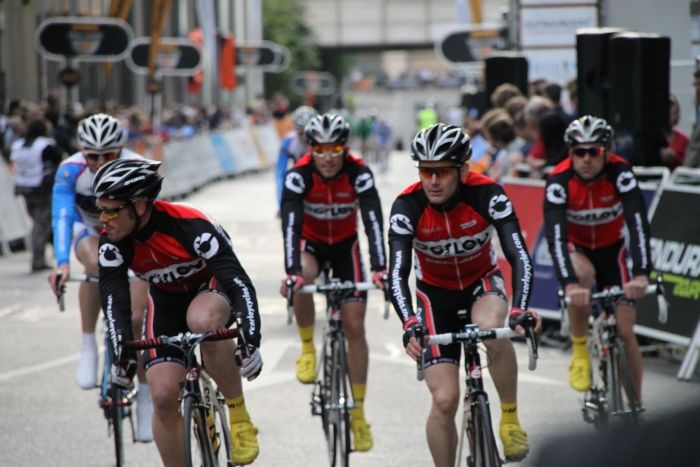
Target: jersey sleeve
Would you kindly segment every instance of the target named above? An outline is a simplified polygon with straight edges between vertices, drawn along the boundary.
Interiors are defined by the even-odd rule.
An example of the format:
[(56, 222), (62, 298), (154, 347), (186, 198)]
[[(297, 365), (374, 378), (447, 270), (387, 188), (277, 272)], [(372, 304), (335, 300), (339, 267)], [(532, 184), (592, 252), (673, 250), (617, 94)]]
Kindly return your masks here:
[(203, 218), (183, 220), (179, 224), (183, 231), (184, 245), (192, 254), (203, 259), (224, 290), (232, 306), (232, 313), (241, 313), (247, 342), (259, 348), (261, 340), (261, 323), (256, 291), (250, 279), (233, 250), (230, 238), (221, 226)]
[(283, 190), (285, 174), (287, 170), (290, 158), (289, 149), (291, 138), (285, 137), (282, 141), (277, 161), (276, 170), (276, 189), (278, 205), (281, 205), (282, 194)]
[(496, 229), (502, 249), (512, 269), (512, 289), (513, 293), (512, 302), (514, 307), (527, 309), (532, 288), (533, 278), (533, 271), (531, 259), (521, 232), (518, 220), (510, 200), (501, 186), (493, 183), (488, 190), (487, 216)]
[(130, 289), (128, 275), (128, 268), (133, 256), (133, 250), (127, 241), (112, 243), (103, 234), (100, 238), (98, 254), (99, 272), (99, 288), (102, 307), (106, 317), (110, 341), (116, 354), (118, 350), (118, 343), (117, 336), (122, 335), (126, 341), (133, 339), (131, 319), (131, 308)]
[(544, 226), (549, 250), (557, 277), (562, 285), (578, 282), (568, 250), (568, 236), (566, 210), (568, 199), (568, 194), (567, 190), (568, 180), (563, 174), (556, 174), (548, 178), (545, 190), (544, 207)]
[(69, 263), (72, 237), (73, 224), (75, 217), (75, 205), (76, 195), (75, 186), (78, 175), (84, 169), (83, 165), (66, 163), (60, 165), (55, 177), (54, 184), (52, 190), (52, 214), (53, 246), (58, 266)]
[(281, 215), (284, 246), (284, 258), (285, 270), (287, 274), (301, 274), (301, 262), (300, 241), (303, 222), (303, 209), (304, 195), (310, 188), (310, 180), (306, 179), (300, 170), (293, 168), (286, 172), (283, 191), (282, 192)]
[(386, 250), (384, 242), (383, 219), (381, 204), (375, 182), (371, 171), (367, 166), (362, 166), (354, 180), (354, 188), (358, 196), (361, 214), (368, 239), (370, 258), (370, 266), (372, 271), (378, 271), (386, 268)]
[(389, 245), (389, 283), (391, 302), (402, 323), (415, 316), (408, 280), (410, 273), (412, 257), (412, 251), (416, 220), (412, 218), (410, 204), (405, 198), (399, 197), (392, 205), (388, 235)]
[(650, 229), (644, 197), (633, 172), (627, 165), (618, 164), (619, 169), (614, 172), (614, 183), (622, 201), (625, 221), (629, 237), (629, 248), (633, 266), (632, 271), (634, 275), (649, 275), (652, 268), (650, 249)]

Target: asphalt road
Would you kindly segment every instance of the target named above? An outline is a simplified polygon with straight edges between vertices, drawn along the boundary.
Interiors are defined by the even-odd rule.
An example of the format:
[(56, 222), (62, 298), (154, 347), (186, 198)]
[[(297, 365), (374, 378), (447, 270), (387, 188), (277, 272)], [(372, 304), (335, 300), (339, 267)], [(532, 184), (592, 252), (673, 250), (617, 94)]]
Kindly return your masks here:
[[(4, 358), (0, 359), (0, 466), (112, 466), (112, 444), (107, 435), (106, 423), (97, 407), (97, 390), (84, 391), (75, 386), (73, 375), (79, 351), (79, 319), (75, 289), (68, 291), (66, 313), (59, 313), (43, 274), (29, 274), (29, 254), (23, 252), (0, 258), (0, 351)], [(258, 380), (245, 384), (247, 404), (260, 433), (261, 452), (256, 466), (325, 466), (324, 442), (319, 419), (310, 415), (309, 405), (311, 388), (296, 382), (292, 368), (300, 347), (295, 328), (286, 325), (285, 301), (276, 294), (283, 271), (281, 233), (274, 200), (273, 172), (263, 172), (212, 184), (186, 200), (205, 209), (225, 227), (233, 238), (234, 248), (257, 288), (262, 317), (264, 371)], [(424, 435), (424, 423), (431, 402), (425, 385), (416, 381), (414, 364), (402, 353), (400, 324), (393, 312), (389, 320), (382, 319), (383, 302), (379, 293), (371, 293), (366, 324), (371, 356), (366, 412), (374, 432), (375, 446), (371, 452), (351, 454), (351, 463), (356, 466), (429, 466), (431, 461)], [(525, 346), (515, 343), (519, 358), (519, 383), (520, 418), (535, 451), (554, 436), (593, 431), (581, 420), (578, 397), (565, 382), (569, 354), (556, 348), (541, 348), (537, 371), (528, 372)], [(645, 357), (644, 399), (648, 422), (673, 409), (700, 401), (700, 379), (682, 383), (674, 377), (679, 364), (664, 357)], [(391, 172), (377, 177), (386, 215), (395, 196), (417, 176), (407, 154), (392, 154)], [(160, 462), (154, 443), (127, 445), (126, 454), (129, 465), (156, 466)], [(487, 388), (497, 408), (495, 389), (487, 374)], [(321, 314), (317, 313), (317, 343), (320, 339)], [(534, 454), (519, 465), (535, 465)], [(496, 427), (500, 410), (492, 410)]]

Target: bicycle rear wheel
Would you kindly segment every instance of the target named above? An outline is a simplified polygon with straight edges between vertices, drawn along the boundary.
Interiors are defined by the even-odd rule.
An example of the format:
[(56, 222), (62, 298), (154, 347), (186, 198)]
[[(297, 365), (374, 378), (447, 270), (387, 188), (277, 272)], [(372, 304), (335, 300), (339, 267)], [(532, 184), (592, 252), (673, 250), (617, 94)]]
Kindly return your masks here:
[(471, 454), (474, 467), (500, 467), (502, 464), (495, 440), (491, 420), (487, 396), (484, 394), (477, 394), (471, 407), (472, 413), (472, 423), (468, 425), (468, 429), (473, 429), (474, 433), (469, 438), (473, 442)]
[(184, 439), (186, 467), (212, 467), (214, 466), (204, 407), (202, 406), (200, 402), (192, 397), (187, 397), (184, 402), (183, 412), (184, 422)]

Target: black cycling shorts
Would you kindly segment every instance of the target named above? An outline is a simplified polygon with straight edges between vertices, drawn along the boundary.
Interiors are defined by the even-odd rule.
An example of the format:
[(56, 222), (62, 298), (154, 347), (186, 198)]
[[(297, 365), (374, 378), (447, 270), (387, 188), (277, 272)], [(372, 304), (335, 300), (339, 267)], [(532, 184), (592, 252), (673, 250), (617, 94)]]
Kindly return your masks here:
[[(332, 271), (332, 277), (340, 279), (341, 281), (362, 282), (365, 280), (364, 269), (357, 236), (354, 236), (337, 244), (331, 245), (323, 243), (302, 239), (301, 244), (301, 251), (311, 254), (318, 261), (319, 273), (322, 272), (323, 266), (328, 263)], [(366, 302), (367, 296), (366, 291), (351, 291), (346, 293), (341, 302)]]
[(609, 246), (596, 249), (590, 249), (570, 242), (569, 249), (584, 255), (593, 265), (595, 272), (595, 278), (596, 288), (601, 291), (614, 286), (622, 287), (626, 283), (630, 281), (630, 274), (627, 264), (627, 252), (625, 247), (624, 238)]
[[(152, 338), (164, 335), (171, 336), (184, 332), (191, 331), (188, 327), (186, 318), (189, 305), (198, 294), (205, 292), (215, 292), (223, 296), (230, 305), (229, 300), (223, 289), (215, 278), (211, 278), (209, 281), (202, 283), (198, 289), (191, 292), (179, 293), (165, 292), (155, 287), (150, 287), (148, 305), (144, 318), (142, 336), (146, 338)], [(143, 366), (147, 370), (153, 365), (163, 362), (174, 362), (185, 365), (184, 354), (178, 349), (170, 345), (142, 351)], [(233, 313), (225, 327), (229, 327), (234, 323)]]
[[(471, 309), (476, 301), (484, 295), (497, 295), (506, 300), (505, 283), (499, 270), (494, 268), (482, 278), (461, 291), (454, 291), (430, 285), (420, 281), (416, 283), (417, 309), (417, 317), (425, 326), (429, 334), (436, 334), (461, 331), (464, 325), (471, 323)], [(423, 363), (425, 368), (440, 363), (448, 363), (459, 364), (461, 353), (461, 342), (448, 345), (431, 345), (425, 348), (423, 354)], [(464, 313), (458, 313), (464, 309)]]

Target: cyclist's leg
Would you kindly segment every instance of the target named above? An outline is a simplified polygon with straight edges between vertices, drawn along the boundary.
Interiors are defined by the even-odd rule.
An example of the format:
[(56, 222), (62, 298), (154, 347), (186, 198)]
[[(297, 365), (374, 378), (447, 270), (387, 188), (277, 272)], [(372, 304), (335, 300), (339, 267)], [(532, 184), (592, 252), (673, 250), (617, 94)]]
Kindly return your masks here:
[[(153, 440), (152, 427), (152, 421), (153, 407), (151, 402), (150, 389), (147, 381), (142, 358), (139, 358), (137, 374), (139, 381), (137, 400), (137, 438), (139, 441), (146, 442)], [(132, 310), (132, 330), (134, 336), (141, 336), (143, 332), (144, 316), (148, 303), (148, 283), (137, 279), (130, 280), (130, 291)]]
[[(309, 294), (295, 294), (294, 299), (294, 312), (298, 327), (298, 332), (302, 342), (302, 347), (300, 355), (296, 362), (296, 375), (298, 380), (303, 383), (313, 383), (316, 378), (316, 352), (314, 342), (314, 333), (315, 311), (314, 307), (313, 296)], [(301, 255), (302, 273), (305, 283), (312, 284), (319, 273), (319, 261), (314, 254), (316, 247), (307, 241), (303, 241), (303, 250)]]
[[(76, 371), (76, 382), (81, 388), (88, 389), (94, 387), (97, 381), (97, 345), (95, 335), (96, 325), (101, 305), (98, 285), (94, 283), (81, 282), (79, 286), (79, 305), (81, 317), (82, 341), (80, 357)], [(99, 274), (98, 259), (98, 246), (99, 240), (95, 232), (84, 226), (77, 235), (75, 243), (75, 252), (77, 258), (83, 266), (86, 274)]]
[(636, 394), (637, 402), (641, 402), (642, 377), (643, 373), (643, 358), (633, 329), (636, 319), (636, 312), (634, 306), (626, 303), (617, 306), (616, 311), (616, 315), (618, 335), (624, 339), (625, 348), (625, 352)]
[(154, 407), (153, 416), (153, 435), (159, 452), (164, 465), (184, 465), (185, 455), (183, 441), (183, 420), (180, 411), (180, 403), (178, 399), (180, 392), (179, 382), (182, 378), (184, 373), (184, 366), (180, 363), (161, 361), (155, 363), (147, 369), (147, 375)]
[(458, 435), (455, 423), (455, 415), (459, 405), (460, 393), (458, 360), (453, 363), (443, 363), (430, 366), (424, 372), (426, 384), (431, 393), (432, 402), (426, 425), (426, 433), (428, 444), (435, 467), (454, 467), (458, 439)]
[[(588, 321), (591, 306), (579, 306), (569, 305), (567, 310), (569, 315), (572, 346), (572, 360), (569, 367), (569, 383), (575, 390), (583, 392), (589, 390), (591, 386), (590, 365), (587, 343)], [(596, 270), (592, 261), (581, 251), (571, 251), (570, 255), (574, 270), (578, 279), (580, 286), (589, 290), (592, 288), (596, 275)]]
[[(240, 370), (234, 359), (235, 345), (234, 340), (224, 340), (216, 342), (204, 342), (201, 346), (202, 358), (207, 371), (218, 386), (226, 401), (229, 411), (231, 430), (232, 458), (235, 464), (248, 464), (254, 461), (260, 451), (257, 439), (257, 429), (252, 423), (245, 405), (242, 388)], [(224, 293), (210, 282), (210, 287), (197, 295), (188, 307), (187, 316), (187, 324), (189, 329), (194, 332), (202, 332), (221, 328), (232, 324), (231, 305)]]

